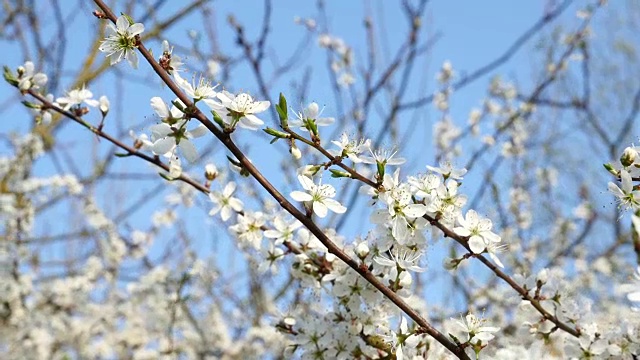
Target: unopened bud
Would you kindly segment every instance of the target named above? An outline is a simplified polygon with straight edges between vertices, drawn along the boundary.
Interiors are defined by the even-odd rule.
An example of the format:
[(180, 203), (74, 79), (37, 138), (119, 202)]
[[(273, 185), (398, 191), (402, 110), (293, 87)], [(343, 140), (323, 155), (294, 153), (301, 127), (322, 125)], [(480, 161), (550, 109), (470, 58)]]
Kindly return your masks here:
[(299, 160), (302, 156), (301, 152), (292, 142), (292, 144), (290, 148), (290, 152), (294, 159)]
[(109, 111), (110, 103), (107, 97), (103, 95), (99, 99), (99, 108), (103, 116), (103, 117), (107, 115), (108, 111)]
[(215, 165), (213, 164), (207, 164), (205, 167), (205, 177), (208, 181), (212, 181), (216, 179), (219, 174), (217, 169)]
[(627, 167), (631, 165), (635, 162), (638, 155), (637, 151), (633, 148), (630, 147), (626, 147), (620, 159), (621, 164), (626, 168)]
[(304, 175), (310, 177), (314, 176), (322, 167), (319, 165), (307, 165), (297, 169), (297, 174), (300, 175)]
[(548, 270), (546, 269), (542, 269), (538, 274), (536, 278), (537, 282), (544, 284), (548, 281)]
[(370, 250), (366, 242), (362, 242), (356, 246), (355, 251), (355, 252), (360, 259), (364, 259), (369, 254)]

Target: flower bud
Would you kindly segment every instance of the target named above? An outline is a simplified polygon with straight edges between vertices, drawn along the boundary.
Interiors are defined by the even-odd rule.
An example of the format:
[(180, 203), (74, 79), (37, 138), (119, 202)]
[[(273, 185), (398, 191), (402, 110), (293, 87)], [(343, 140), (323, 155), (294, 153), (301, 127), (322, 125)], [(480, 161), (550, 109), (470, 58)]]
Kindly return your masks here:
[(638, 153), (637, 152), (634, 148), (628, 147), (626, 147), (620, 159), (620, 161), (625, 168), (631, 165), (636, 161)]
[(208, 181), (212, 181), (216, 179), (219, 174), (217, 169), (215, 165), (213, 164), (207, 164), (205, 167), (205, 177)]
[(290, 152), (294, 159), (299, 160), (302, 156), (301, 151), (292, 143), (290, 150)]
[(364, 259), (369, 254), (370, 250), (366, 242), (362, 242), (356, 246), (355, 251), (355, 252), (360, 259)]
[(107, 97), (103, 95), (99, 99), (99, 108), (103, 116), (103, 117), (107, 115), (108, 111), (109, 111), (110, 103)]
[(541, 282), (539, 283), (544, 284), (548, 281), (548, 270), (546, 269), (542, 269), (538, 274), (536, 278), (537, 282)]

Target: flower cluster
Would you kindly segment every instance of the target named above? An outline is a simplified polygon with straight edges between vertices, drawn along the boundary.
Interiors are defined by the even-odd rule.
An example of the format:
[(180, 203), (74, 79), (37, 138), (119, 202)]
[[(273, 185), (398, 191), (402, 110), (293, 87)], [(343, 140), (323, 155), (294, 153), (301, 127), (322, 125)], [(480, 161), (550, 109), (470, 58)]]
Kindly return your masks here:
[[(0, 334), (15, 358), (134, 358), (277, 357), (387, 359), (447, 358), (453, 346), (459, 357), (509, 359), (522, 357), (611, 358), (636, 357), (640, 352), (640, 328), (635, 321), (627, 321), (632, 308), (621, 308), (606, 295), (612, 288), (594, 288), (595, 298), (616, 311), (597, 313), (589, 300), (572, 292), (595, 277), (587, 275), (568, 280), (566, 264), (547, 264), (534, 275), (517, 275), (507, 281), (512, 290), (490, 285), (463, 300), (467, 315), (459, 320), (442, 316), (439, 324), (452, 342), (428, 336), (430, 329), (411, 311), (400, 313), (396, 304), (406, 305), (420, 314), (431, 312), (421, 297), (430, 285), (417, 275), (427, 270), (429, 248), (441, 237), (456, 240), (444, 268), (449, 271), (478, 259), (503, 280), (507, 275), (485, 259), (486, 253), (499, 268), (505, 268), (497, 254), (505, 249), (501, 238), (516, 238), (524, 229), (537, 233), (531, 213), (525, 210), (533, 200), (524, 183), (513, 185), (506, 201), (511, 217), (502, 216), (498, 224), (468, 206), (461, 183), (468, 170), (454, 167), (451, 160), (462, 151), (457, 139), (466, 134), (455, 125), (449, 111), (456, 73), (447, 61), (436, 77), (442, 88), (433, 95), (433, 103), (443, 116), (434, 128), (441, 164), (427, 167), (425, 173), (401, 177), (401, 166), (406, 162), (397, 148), (377, 147), (371, 139), (344, 134), (328, 143), (318, 128), (336, 123), (333, 117), (321, 117), (323, 109), (314, 101), (297, 113), (290, 122), (284, 94), (276, 106), (281, 128), (264, 130), (276, 140), (286, 140), (296, 163), (299, 186), (288, 194), (300, 207), (279, 194), (273, 195), (286, 212), (265, 199), (241, 201), (256, 192), (211, 163), (206, 166), (202, 183), (183, 173), (181, 158), (196, 164), (199, 156), (196, 139), (215, 132), (236, 156), (238, 150), (226, 142), (237, 128), (259, 130), (265, 123), (259, 116), (272, 105), (243, 92), (233, 93), (220, 88), (204, 75), (185, 80), (182, 59), (165, 40), (158, 64), (182, 91), (170, 104), (157, 95), (149, 101), (158, 118), (145, 135), (129, 132), (135, 141), (132, 147), (111, 141), (125, 151), (118, 156), (136, 155), (168, 170), (172, 192), (154, 214), (148, 229), (123, 227), (94, 198), (84, 195), (82, 181), (72, 176), (32, 177), (34, 161), (45, 150), (44, 140), (34, 135), (11, 140), (16, 157), (0, 156), (0, 209), (7, 240), (0, 243)], [(69, 277), (53, 278), (31, 247), (36, 211), (62, 192), (79, 199), (83, 235), (91, 234), (96, 253), (68, 265)], [(105, 95), (98, 99), (84, 86), (70, 90), (60, 97), (38, 93), (46, 86), (47, 76), (37, 72), (29, 61), (14, 72), (5, 68), (5, 79), (23, 94), (35, 97), (39, 104), (25, 103), (39, 122), (50, 123), (52, 110), (64, 114), (104, 138), (110, 139), (102, 130), (111, 103)], [(207, 193), (212, 205), (209, 216), (218, 216), (252, 270), (246, 298), (239, 290), (247, 280), (216, 268), (215, 259), (205, 262), (195, 258), (199, 249), (181, 240), (190, 229), (182, 222), (188, 208), (196, 208), (198, 191)], [(498, 152), (505, 159), (523, 157), (529, 135), (522, 119), (534, 109), (530, 103), (513, 110), (518, 93), (514, 86), (494, 78), (489, 91), (495, 99), (470, 115), (469, 131), (474, 137), (482, 131), (485, 114), (502, 114), (514, 120), (503, 131), (507, 140)], [(605, 165), (616, 179), (607, 186), (624, 210), (633, 210), (631, 238), (637, 244), (640, 234), (640, 147), (626, 148), (618, 163)], [(125, 15), (119, 17), (100, 46), (113, 65), (125, 59), (136, 69), (143, 26)], [(370, 206), (363, 210), (369, 221), (366, 235), (356, 235), (352, 242), (341, 236), (332, 221), (354, 215), (358, 208), (347, 209), (335, 184), (355, 181), (364, 184), (359, 194)], [(339, 38), (321, 33), (319, 43), (327, 49), (340, 85), (353, 86), (353, 50)], [(612, 271), (610, 261), (578, 259), (571, 272), (607, 274)], [(533, 178), (547, 195), (557, 182), (554, 168), (537, 168)], [(615, 288), (633, 303), (640, 302), (640, 267), (631, 281)], [(577, 226), (566, 218), (558, 218), (548, 236), (562, 243)], [(282, 291), (270, 298), (264, 290), (283, 267), (291, 275)], [(261, 176), (240, 156), (241, 161), (228, 157), (231, 170), (242, 176)], [(174, 260), (159, 259), (152, 246), (164, 240), (168, 250), (181, 252)], [(476, 316), (478, 310), (508, 304), (514, 309), (505, 315), (497, 310), (491, 320)], [(324, 157), (305, 163), (295, 142), (304, 144)], [(577, 219), (590, 220), (593, 212), (586, 205), (574, 211)], [(276, 310), (289, 295), (298, 304), (283, 314)], [(535, 262), (533, 249), (522, 259), (509, 258), (508, 265)], [(101, 115), (99, 126), (90, 125), (89, 108), (97, 108)], [(250, 325), (238, 325), (246, 321), (248, 298), (256, 315)], [(204, 121), (199, 106), (207, 106), (214, 122)], [(521, 241), (511, 243), (512, 250), (530, 248), (531, 244)], [(234, 301), (211, 301), (219, 291)], [(316, 31), (315, 20), (303, 20), (308, 31)], [(209, 62), (209, 76), (216, 76), (219, 65)], [(293, 283), (302, 284), (307, 290), (288, 290)], [(464, 271), (450, 271), (445, 276), (457, 276)], [(132, 261), (142, 265), (129, 272)], [(322, 178), (327, 172), (340, 180)], [(199, 35), (192, 31), (189, 35), (195, 42)], [(492, 146), (495, 139), (486, 139), (485, 145)], [(126, 272), (126, 287), (119, 283)]]

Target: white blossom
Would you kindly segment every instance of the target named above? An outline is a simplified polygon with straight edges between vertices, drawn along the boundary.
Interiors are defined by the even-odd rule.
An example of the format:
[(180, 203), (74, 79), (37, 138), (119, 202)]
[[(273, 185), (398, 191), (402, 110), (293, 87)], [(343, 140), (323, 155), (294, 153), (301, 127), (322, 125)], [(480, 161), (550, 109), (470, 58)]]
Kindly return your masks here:
[(484, 326), (486, 319), (478, 318), (474, 314), (468, 313), (463, 320), (456, 320), (457, 325), (468, 335), (467, 341), (472, 343), (476, 341), (480, 341), (486, 344), (486, 343), (494, 338), (493, 334), (501, 329), (498, 327)]
[(242, 201), (232, 196), (236, 189), (236, 185), (235, 182), (228, 182), (225, 186), (222, 192), (216, 192), (212, 191), (209, 195), (210, 200), (215, 204), (209, 213), (210, 217), (220, 212), (222, 221), (227, 221), (231, 216), (233, 212), (238, 212), (242, 211), (244, 205)]
[(217, 92), (216, 98), (218, 101), (211, 99), (204, 100), (205, 103), (220, 116), (226, 125), (234, 129), (235, 125), (252, 130), (257, 130), (265, 123), (255, 115), (268, 109), (270, 105), (270, 101), (255, 101), (249, 94), (243, 93), (235, 95), (227, 91)]
[(189, 162), (193, 162), (197, 159), (198, 155), (195, 145), (189, 139), (204, 136), (208, 131), (205, 126), (201, 124), (191, 130), (186, 130), (187, 120), (182, 120), (172, 126), (162, 123), (151, 126), (152, 138), (154, 141), (153, 148), (153, 152), (159, 155), (163, 155), (170, 152), (174, 152), (176, 148), (180, 149), (182, 154)]
[(369, 139), (351, 140), (347, 134), (343, 133), (341, 136), (340, 140), (335, 140), (331, 142), (339, 148), (336, 150), (330, 150), (330, 153), (334, 156), (347, 157), (355, 163), (360, 163), (364, 161), (360, 156), (360, 154), (367, 150), (369, 150), (371, 146), (371, 140)]
[(99, 48), (100, 51), (105, 52), (110, 59), (110, 64), (115, 65), (125, 58), (135, 70), (138, 66), (137, 49), (137, 43), (136, 36), (140, 34), (144, 31), (144, 25), (140, 23), (130, 24), (126, 16), (122, 15), (117, 20), (115, 26), (109, 22), (108, 29), (111, 33), (102, 42)]
[(479, 218), (477, 213), (473, 210), (469, 210), (466, 215), (466, 218), (459, 214), (457, 221), (460, 226), (453, 229), (456, 234), (465, 237), (469, 236), (469, 246), (472, 251), (477, 254), (482, 253), (489, 243), (496, 243), (501, 241), (500, 236), (492, 232), (492, 224), (491, 220), (485, 218), (481, 219)]
[(612, 182), (608, 182), (608, 187), (609, 191), (615, 195), (618, 199), (619, 205), (622, 209), (626, 210), (631, 208), (636, 209), (640, 206), (640, 190), (635, 190), (632, 181), (631, 176), (628, 171), (624, 170), (620, 170), (621, 188), (616, 184)]
[(100, 105), (99, 100), (92, 99), (93, 95), (91, 91), (83, 87), (79, 89), (73, 89), (68, 92), (66, 96), (57, 98), (56, 102), (63, 106), (63, 110), (68, 110), (72, 107), (85, 103), (90, 106), (95, 107)]
[(46, 74), (42, 73), (35, 73), (35, 65), (30, 61), (26, 61), (24, 65), (18, 68), (18, 86), (21, 91), (26, 91), (32, 89), (38, 89), (46, 85), (48, 78)]
[(322, 184), (321, 182), (317, 185), (308, 177), (303, 175), (299, 175), (298, 180), (307, 192), (297, 191), (293, 191), (290, 195), (294, 200), (307, 203), (316, 215), (323, 219), (327, 214), (328, 210), (338, 213), (344, 213), (347, 209), (334, 199), (336, 192), (333, 186), (326, 184)]

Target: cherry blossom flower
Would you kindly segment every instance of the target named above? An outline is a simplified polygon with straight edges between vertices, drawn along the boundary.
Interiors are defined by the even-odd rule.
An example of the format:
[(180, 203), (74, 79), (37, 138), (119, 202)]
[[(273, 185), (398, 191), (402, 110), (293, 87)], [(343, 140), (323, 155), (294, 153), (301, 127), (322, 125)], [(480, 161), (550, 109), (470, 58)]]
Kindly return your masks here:
[(208, 196), (215, 205), (209, 213), (210, 217), (220, 212), (221, 219), (226, 222), (231, 216), (233, 212), (238, 212), (242, 211), (244, 205), (242, 201), (232, 196), (236, 189), (236, 182), (228, 182), (221, 193), (213, 191)]
[(404, 352), (403, 345), (407, 346), (411, 348), (415, 348), (420, 340), (420, 337), (409, 331), (406, 318), (402, 316), (400, 321), (399, 328), (399, 332), (393, 332), (389, 335), (383, 335), (382, 338), (386, 341), (390, 343), (395, 350), (395, 360), (404, 360), (405, 357)]
[(148, 151), (152, 151), (153, 149), (153, 143), (146, 134), (142, 134), (138, 135), (132, 130), (130, 130), (129, 133), (130, 137), (134, 140), (134, 146), (136, 149), (140, 149)]
[(62, 105), (64, 110), (68, 110), (74, 106), (79, 105), (85, 103), (90, 106), (95, 107), (100, 104), (98, 100), (92, 99), (93, 95), (91, 91), (87, 89), (84, 86), (80, 89), (73, 89), (69, 91), (65, 97), (60, 97), (56, 99), (56, 102)]
[[(158, 116), (159, 116), (161, 121), (170, 125), (174, 124), (180, 120), (184, 119), (184, 114), (179, 108), (174, 105), (170, 108), (168, 106), (160, 97), (153, 97), (150, 101), (151, 106)], [(185, 105), (178, 99), (174, 100), (180, 104)]]
[(383, 166), (387, 165), (392, 166), (403, 165), (406, 161), (406, 159), (398, 157), (394, 157), (399, 150), (394, 149), (390, 149), (380, 148), (375, 151), (369, 149), (371, 156), (362, 156), (361, 158), (364, 163), (371, 164), (378, 164)]
[(263, 236), (263, 232), (262, 227), (266, 221), (264, 213), (260, 212), (255, 212), (247, 211), (243, 214), (238, 214), (237, 219), (238, 223), (229, 227), (229, 229), (237, 236), (240, 241), (242, 246), (251, 245), (254, 249), (259, 250)]
[(181, 58), (177, 55), (173, 54), (173, 46), (170, 46), (168, 40), (163, 40), (162, 45), (163, 53), (159, 61), (160, 66), (167, 71), (167, 73), (171, 75), (178, 72), (182, 70), (183, 63)]
[(417, 177), (409, 177), (408, 182), (411, 186), (411, 190), (416, 196), (430, 199), (439, 187), (442, 181), (441, 177), (434, 174), (424, 174)]
[(338, 151), (333, 149), (329, 151), (333, 156), (347, 157), (355, 163), (360, 163), (364, 161), (359, 155), (363, 152), (370, 149), (371, 143), (370, 139), (351, 140), (347, 134), (343, 133), (339, 141), (335, 140), (331, 142), (338, 147)]
[(416, 272), (422, 272), (426, 270), (420, 267), (416, 264), (419, 259), (422, 255), (422, 253), (418, 251), (414, 250), (401, 246), (395, 246), (390, 252), (391, 259), (381, 256), (376, 256), (373, 260), (377, 263), (384, 266), (395, 267), (397, 266), (405, 270), (408, 270)]
[(37, 89), (43, 86), (47, 83), (48, 78), (46, 74), (42, 73), (35, 73), (35, 67), (32, 61), (26, 61), (24, 65), (19, 67), (17, 70), (18, 76), (18, 88), (22, 91), (26, 91), (32, 89)]
[(236, 125), (252, 130), (257, 130), (265, 123), (255, 115), (268, 109), (270, 105), (270, 101), (255, 101), (249, 94), (243, 93), (235, 95), (227, 91), (218, 92), (216, 96), (219, 102), (212, 99), (204, 100), (205, 104), (207, 105), (219, 115), (228, 127), (233, 129)]
[(492, 224), (491, 220), (485, 218), (480, 220), (475, 210), (469, 210), (466, 215), (466, 218), (461, 215), (458, 216), (458, 222), (460, 226), (453, 229), (456, 234), (460, 236), (469, 236), (469, 247), (474, 253), (478, 254), (484, 251), (488, 244), (492, 242), (496, 243), (501, 241), (500, 236), (492, 232), (491, 233)]
[(317, 126), (326, 126), (334, 123), (335, 119), (332, 117), (328, 117), (320, 118), (322, 111), (317, 103), (312, 102), (304, 109), (296, 114), (297, 119), (289, 121), (290, 126), (296, 127), (300, 127), (301, 130), (309, 131), (313, 128), (317, 128)]
[(174, 78), (177, 84), (186, 94), (192, 98), (195, 103), (201, 100), (207, 105), (219, 94), (214, 90), (218, 85), (212, 86), (210, 81), (203, 77), (200, 77), (196, 85), (195, 78), (190, 82), (183, 78), (176, 72), (174, 75)]
[(294, 191), (290, 194), (293, 199), (297, 201), (303, 202), (306, 204), (310, 203), (310, 207), (317, 216), (323, 218), (327, 215), (328, 209), (336, 213), (344, 213), (348, 209), (332, 198), (337, 194), (333, 186), (326, 184), (321, 184), (321, 182), (317, 185), (308, 177), (300, 174), (297, 178), (307, 192), (298, 191)]
[(485, 343), (493, 339), (495, 335), (491, 334), (500, 330), (500, 327), (482, 326), (486, 323), (486, 319), (478, 318), (474, 314), (469, 313), (463, 320), (455, 320), (457, 324), (469, 337), (467, 341), (470, 342), (474, 342), (474, 339)]
[(631, 176), (626, 170), (620, 170), (621, 188), (616, 184), (612, 182), (608, 182), (608, 187), (609, 191), (615, 195), (618, 199), (619, 204), (620, 208), (625, 210), (630, 208), (637, 209), (640, 205), (640, 191), (634, 189), (632, 181)]
[(140, 23), (131, 24), (124, 14), (117, 19), (115, 27), (111, 22), (108, 29), (112, 32), (100, 45), (99, 50), (106, 53), (110, 60), (110, 65), (118, 64), (124, 57), (135, 70), (138, 66), (138, 59), (136, 50), (137, 46), (136, 36), (140, 34), (144, 31), (144, 25)]
[(389, 174), (385, 174), (383, 185), (386, 191), (378, 196), (386, 202), (387, 208), (375, 211), (371, 217), (371, 221), (376, 224), (380, 224), (391, 223), (392, 234), (400, 244), (404, 244), (406, 239), (410, 234), (410, 222), (424, 215), (427, 211), (427, 207), (422, 204), (417, 204), (413, 203), (409, 185), (404, 183), (398, 184), (399, 171), (396, 171), (393, 178)]
[(450, 178), (451, 179), (462, 180), (464, 175), (466, 174), (467, 170), (463, 168), (461, 169), (455, 169), (450, 162), (444, 162), (439, 164), (441, 166), (437, 167), (427, 166), (427, 169), (436, 173), (440, 173), (444, 176), (445, 180)]
[(178, 147), (181, 151), (182, 155), (190, 162), (194, 162), (198, 156), (196, 148), (189, 139), (200, 137), (206, 134), (207, 130), (205, 126), (201, 124), (194, 129), (189, 131), (186, 128), (187, 120), (182, 120), (172, 126), (166, 123), (162, 123), (151, 126), (153, 145), (153, 152), (159, 155), (174, 151)]
[(290, 241), (293, 237), (294, 231), (302, 226), (302, 223), (296, 220), (288, 224), (281, 216), (276, 216), (273, 221), (274, 229), (265, 230), (264, 235), (265, 237), (275, 239), (274, 245), (279, 245), (286, 241)]

